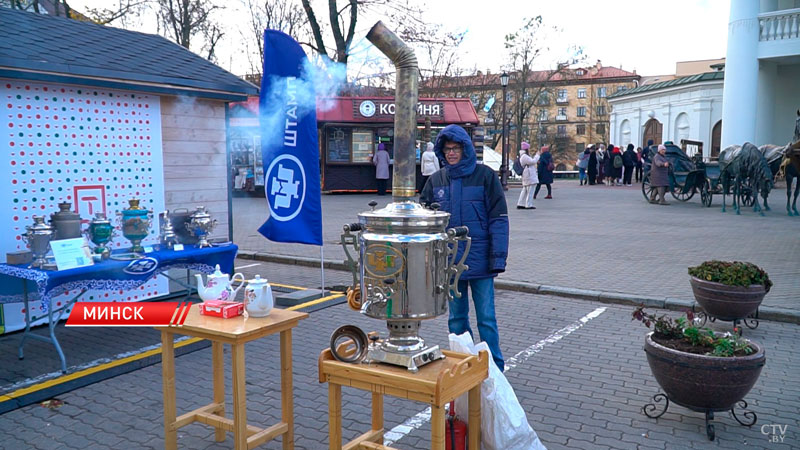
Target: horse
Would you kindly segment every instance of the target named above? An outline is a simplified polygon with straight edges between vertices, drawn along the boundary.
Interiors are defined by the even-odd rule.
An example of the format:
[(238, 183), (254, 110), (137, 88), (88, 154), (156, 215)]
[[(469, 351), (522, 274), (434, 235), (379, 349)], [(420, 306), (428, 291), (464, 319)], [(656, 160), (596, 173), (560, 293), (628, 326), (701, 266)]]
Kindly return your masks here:
[(748, 142), (739, 148), (735, 146), (726, 148), (720, 155), (720, 179), (723, 184), (723, 202), (722, 212), (726, 212), (726, 196), (729, 191), (733, 179), (733, 205), (736, 215), (740, 214), (739, 198), (745, 187), (751, 189), (754, 201), (753, 210), (763, 216), (764, 214), (758, 200), (759, 192), (764, 200), (764, 210), (769, 210), (767, 199), (773, 185), (772, 172), (765, 158), (756, 146)]

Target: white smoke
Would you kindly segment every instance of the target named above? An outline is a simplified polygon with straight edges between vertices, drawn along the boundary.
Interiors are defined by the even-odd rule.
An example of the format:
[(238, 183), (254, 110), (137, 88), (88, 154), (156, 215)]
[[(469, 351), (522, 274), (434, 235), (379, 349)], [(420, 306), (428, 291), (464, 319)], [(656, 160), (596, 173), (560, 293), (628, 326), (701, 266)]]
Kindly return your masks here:
[(262, 145), (265, 152), (281, 144), (290, 125), (286, 122), (296, 118), (297, 123), (308, 114), (315, 114), (317, 110), (327, 110), (334, 106), (329, 97), (335, 96), (341, 85), (346, 82), (346, 65), (328, 61), (321, 67), (314, 64), (305, 58), (302, 68), (300, 78), (271, 76), (269, 80), (270, 91), (264, 94), (264, 104), (259, 108), (262, 134)]

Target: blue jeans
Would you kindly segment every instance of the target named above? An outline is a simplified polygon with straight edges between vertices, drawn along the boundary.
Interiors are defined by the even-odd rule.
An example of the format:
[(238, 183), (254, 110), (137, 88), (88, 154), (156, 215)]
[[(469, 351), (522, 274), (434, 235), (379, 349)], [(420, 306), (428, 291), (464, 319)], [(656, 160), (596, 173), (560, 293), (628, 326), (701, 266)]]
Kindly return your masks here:
[(579, 168), (579, 179), (581, 182), (589, 177), (587, 175), (586, 173), (586, 169), (584, 168)]
[(466, 280), (459, 280), (458, 287), (462, 298), (455, 298), (450, 304), (448, 327), (450, 332), (459, 335), (467, 331), (473, 336), (469, 321), (469, 304), (468, 285), (472, 290), (472, 298), (475, 306), (478, 329), (482, 340), (486, 342), (492, 353), (493, 359), (500, 370), (504, 371), (504, 360), (499, 345), (499, 335), (495, 313), (494, 296), (494, 278), (485, 278)]

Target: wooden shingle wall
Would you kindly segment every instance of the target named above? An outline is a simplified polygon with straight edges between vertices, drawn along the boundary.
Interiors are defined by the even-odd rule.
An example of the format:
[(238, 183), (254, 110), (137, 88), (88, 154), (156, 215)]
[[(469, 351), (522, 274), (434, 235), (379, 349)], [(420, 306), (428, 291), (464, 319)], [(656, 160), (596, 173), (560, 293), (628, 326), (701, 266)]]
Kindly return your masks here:
[(226, 152), (225, 102), (194, 98), (162, 96), (161, 101), (165, 202), (167, 209), (187, 208), (191, 211), (203, 204), (218, 223), (211, 237), (228, 238), (228, 206)]

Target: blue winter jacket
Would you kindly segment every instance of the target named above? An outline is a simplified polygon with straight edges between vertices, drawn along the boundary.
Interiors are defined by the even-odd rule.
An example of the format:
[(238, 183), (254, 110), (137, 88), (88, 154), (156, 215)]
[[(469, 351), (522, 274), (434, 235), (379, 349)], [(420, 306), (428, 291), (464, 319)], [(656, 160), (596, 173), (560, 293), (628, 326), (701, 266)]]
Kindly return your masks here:
[[(449, 227), (467, 226), (472, 240), (471, 248), (466, 260), (469, 269), (460, 277), (463, 280), (493, 277), (505, 271), (508, 252), (509, 228), (507, 207), (503, 190), (498, 178), (492, 169), (477, 162), (475, 150), (470, 138), (464, 129), (456, 125), (449, 125), (438, 134), (434, 149), (436, 156), (445, 161), (444, 167), (429, 178), (421, 193), (420, 202), (426, 205), (436, 202), (441, 205), (441, 209), (450, 213)], [(463, 150), (462, 159), (455, 165), (447, 164), (442, 150), (446, 140), (461, 143)], [(456, 258), (460, 259), (465, 246), (462, 241)]]

